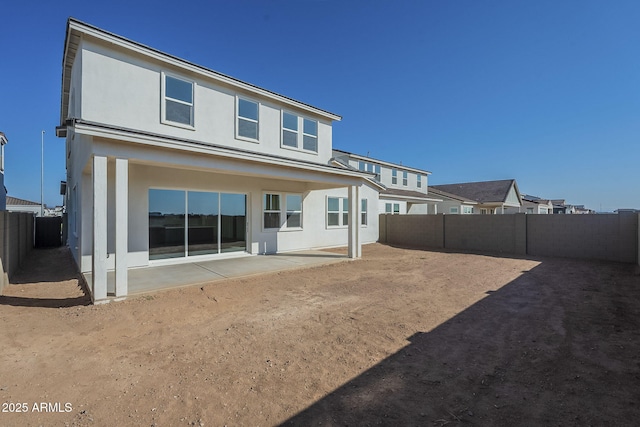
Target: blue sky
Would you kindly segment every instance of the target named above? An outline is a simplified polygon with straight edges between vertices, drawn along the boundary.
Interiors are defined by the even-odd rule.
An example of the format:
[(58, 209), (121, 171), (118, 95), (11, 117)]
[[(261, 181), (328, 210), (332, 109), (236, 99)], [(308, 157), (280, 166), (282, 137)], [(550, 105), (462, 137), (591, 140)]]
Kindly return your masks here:
[(69, 16), (204, 66), (343, 116), (343, 120), (334, 124), (333, 147), (431, 171), (431, 184), (515, 178), (522, 192), (548, 198), (560, 198), (598, 210), (609, 211), (624, 207), (640, 208), (640, 2), (636, 0), (594, 1), (476, 1), (329, 1), (315, 0), (140, 2), (134, 1), (26, 1), (5, 3), (0, 31), (1, 81), (0, 128), (7, 136), (5, 182), (9, 195), (36, 201), (40, 200), (40, 154), (41, 130), (45, 130), (45, 201), (49, 206), (62, 204), (58, 183), (65, 178), (64, 140), (54, 137), (60, 114), (61, 65), (66, 22)]

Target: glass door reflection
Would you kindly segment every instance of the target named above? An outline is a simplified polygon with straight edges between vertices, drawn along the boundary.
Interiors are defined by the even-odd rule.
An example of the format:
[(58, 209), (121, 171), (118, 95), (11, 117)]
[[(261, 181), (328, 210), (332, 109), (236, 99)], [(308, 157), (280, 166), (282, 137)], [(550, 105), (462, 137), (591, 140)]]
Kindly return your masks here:
[(197, 192), (189, 191), (187, 194), (188, 218), (188, 256), (196, 255), (213, 254), (218, 253), (218, 230), (219, 198), (218, 193), (208, 192)]

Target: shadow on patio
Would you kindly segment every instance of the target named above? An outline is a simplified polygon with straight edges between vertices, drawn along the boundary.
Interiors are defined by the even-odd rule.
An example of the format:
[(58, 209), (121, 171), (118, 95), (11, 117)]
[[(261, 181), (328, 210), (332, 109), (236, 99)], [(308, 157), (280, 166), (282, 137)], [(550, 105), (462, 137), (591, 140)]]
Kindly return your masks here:
[(632, 274), (633, 266), (613, 263), (545, 259), (537, 266), (500, 288), (487, 292), (487, 296), (429, 332), (419, 332), (407, 338), (409, 344), (286, 421), (283, 425), (459, 425), (635, 425), (640, 414), (640, 278)]

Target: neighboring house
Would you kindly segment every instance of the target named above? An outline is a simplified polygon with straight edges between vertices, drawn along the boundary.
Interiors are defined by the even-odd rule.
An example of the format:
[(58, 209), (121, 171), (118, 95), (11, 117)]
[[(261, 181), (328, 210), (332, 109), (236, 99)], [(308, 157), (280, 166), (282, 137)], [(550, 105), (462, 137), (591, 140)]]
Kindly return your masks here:
[(41, 204), (39, 203), (26, 200), (10, 196), (6, 196), (6, 210), (13, 212), (29, 212), (35, 214), (35, 216), (41, 216), (42, 210)]
[(372, 158), (368, 156), (363, 156), (341, 150), (334, 149), (333, 154), (336, 161), (354, 170), (369, 173), (373, 182), (379, 187), (379, 196), (378, 209), (379, 213), (396, 214), (427, 214), (430, 206), (435, 210), (435, 203), (442, 201), (438, 198), (433, 198), (428, 195), (428, 177), (431, 172)]
[[(378, 240), (378, 187), (369, 179), (372, 175), (334, 164), (332, 149), (332, 125), (340, 116), (219, 73), (70, 18), (68, 22), (63, 61), (60, 137), (66, 137), (68, 244), (82, 272), (91, 274), (93, 301), (128, 295), (128, 268), (180, 262), (348, 245), (349, 257), (360, 257), (361, 244)], [(106, 279), (109, 270), (114, 270), (114, 281)]]
[[(505, 214), (514, 209), (520, 209), (522, 205), (522, 199), (516, 182), (513, 178), (508, 180), (503, 180), (461, 183), (441, 185), (432, 185), (430, 188), (448, 193), (470, 201), (474, 201), (478, 203), (473, 209), (473, 213), (480, 214)], [(446, 209), (446, 205), (439, 208), (438, 213)]]
[(4, 184), (4, 172), (5, 150), (5, 146), (8, 142), (8, 140), (3, 132), (0, 132), (0, 211), (6, 210), (6, 201), (7, 195), (6, 188)]
[(566, 204), (564, 199), (555, 199), (551, 200), (553, 207), (553, 212), (561, 214), (592, 214), (596, 213), (595, 210), (589, 209), (582, 205), (574, 205)]
[[(521, 196), (522, 200), (522, 206), (519, 210), (519, 212), (530, 214), (554, 214), (554, 206), (551, 200), (542, 199), (540, 197), (522, 194)], [(514, 212), (511, 209), (509, 212), (510, 213)]]
[(429, 194), (433, 197), (437, 197), (441, 199), (440, 203), (437, 203), (432, 207), (435, 208), (427, 213), (434, 214), (440, 213), (449, 214), (470, 214), (479, 213), (477, 206), (478, 202), (437, 189), (432, 186), (429, 189)]

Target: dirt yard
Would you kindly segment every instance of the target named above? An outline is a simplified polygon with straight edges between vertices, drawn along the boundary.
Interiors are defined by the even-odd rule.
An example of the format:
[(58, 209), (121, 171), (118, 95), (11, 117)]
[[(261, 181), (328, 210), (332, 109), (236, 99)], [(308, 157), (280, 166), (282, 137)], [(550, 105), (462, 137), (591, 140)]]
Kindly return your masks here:
[(0, 425), (218, 426), (317, 425), (420, 425), (537, 426), (638, 425), (640, 421), (640, 278), (630, 265), (551, 259), (525, 259), (400, 249), (376, 244), (364, 247), (363, 260), (234, 280), (149, 295), (101, 306), (89, 306), (65, 250), (35, 251), (30, 264), (0, 296)]

